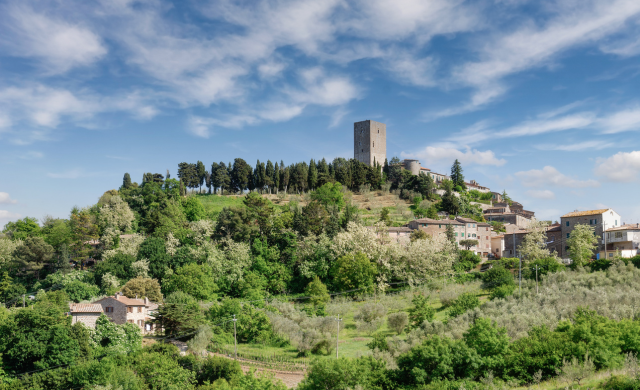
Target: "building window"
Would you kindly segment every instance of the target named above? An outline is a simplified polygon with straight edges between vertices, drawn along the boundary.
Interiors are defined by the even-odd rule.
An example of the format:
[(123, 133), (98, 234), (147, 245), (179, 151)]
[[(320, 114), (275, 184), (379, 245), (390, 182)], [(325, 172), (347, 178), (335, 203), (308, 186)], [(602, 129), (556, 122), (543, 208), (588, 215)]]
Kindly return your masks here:
[(372, 146), (375, 147), (375, 142), (374, 143), (373, 141)]
[(133, 308), (131, 307), (127, 307), (126, 310), (127, 313), (133, 313)]
[(137, 311), (138, 313), (142, 313), (142, 307), (140, 307), (136, 308), (139, 309)]
[(570, 233), (567, 233), (566, 236), (566, 238), (570, 238)]
[(615, 238), (622, 238), (623, 234), (622, 236), (622, 232), (615, 232)]
[(442, 228), (442, 226), (443, 225), (439, 224), (439, 228)]
[(570, 222), (568, 221), (566, 221), (566, 226), (570, 226)]
[(609, 257), (613, 257), (613, 253), (609, 253)]
[(134, 322), (134, 320), (130, 320), (132, 319), (128, 320), (127, 319), (127, 323), (129, 323), (133, 324)]
[(456, 237), (458, 237), (458, 233), (456, 231), (455, 236)]
[(615, 226), (619, 225), (618, 224), (618, 222), (616, 219), (615, 221)]
[(476, 236), (476, 234), (473, 234), (474, 239)]
[(113, 313), (113, 307), (105, 307), (105, 312), (108, 313)]

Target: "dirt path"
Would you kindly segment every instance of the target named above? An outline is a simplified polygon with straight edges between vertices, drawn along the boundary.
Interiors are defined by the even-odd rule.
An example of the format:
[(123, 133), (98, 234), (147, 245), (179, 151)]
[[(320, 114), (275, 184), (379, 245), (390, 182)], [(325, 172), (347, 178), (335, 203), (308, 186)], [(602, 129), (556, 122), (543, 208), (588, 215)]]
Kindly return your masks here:
[[(264, 373), (268, 375), (273, 375), (274, 378), (280, 380), (284, 383), (287, 388), (296, 388), (299, 383), (304, 379), (305, 375), (305, 371), (287, 371), (264, 368), (257, 366), (243, 364), (243, 359), (238, 359), (244, 374), (254, 369), (255, 373)], [(226, 355), (210, 352), (210, 355), (213, 355), (225, 358), (232, 359)]]
[[(249, 372), (253, 370), (257, 373), (271, 375), (276, 379), (281, 380), (287, 388), (296, 388), (299, 383), (305, 378), (305, 371), (287, 371), (271, 369), (248, 364), (253, 361), (244, 361), (244, 359), (239, 358), (238, 360), (244, 373)], [(179, 348), (181, 354), (185, 356), (187, 349), (186, 343), (174, 340), (170, 342)], [(229, 359), (234, 359), (226, 355), (217, 353), (209, 352), (210, 355), (217, 356)]]

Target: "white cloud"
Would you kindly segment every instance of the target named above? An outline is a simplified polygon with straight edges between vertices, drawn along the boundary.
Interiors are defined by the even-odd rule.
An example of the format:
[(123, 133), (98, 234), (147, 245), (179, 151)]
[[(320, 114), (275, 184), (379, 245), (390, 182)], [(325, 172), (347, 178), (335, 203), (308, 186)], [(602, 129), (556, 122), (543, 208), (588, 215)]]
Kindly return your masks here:
[(598, 159), (594, 170), (595, 174), (604, 178), (605, 180), (619, 182), (631, 182), (637, 180), (640, 174), (640, 151), (634, 151), (630, 152), (620, 152), (608, 158), (602, 159)]
[(20, 214), (7, 211), (8, 210), (0, 210), (0, 221), (3, 221), (2, 226), (4, 226), (4, 223), (8, 222), (11, 220), (15, 220), (20, 218), (21, 216)]
[(600, 183), (593, 179), (585, 180), (578, 180), (565, 175), (560, 172), (555, 168), (551, 166), (546, 166), (541, 170), (535, 170), (523, 171), (515, 173), (515, 176), (519, 178), (523, 186), (528, 187), (540, 188), (550, 186), (558, 187), (579, 188), (596, 187), (600, 186)]
[(593, 140), (591, 141), (587, 141), (576, 143), (570, 143), (550, 144), (538, 145), (534, 146), (538, 149), (543, 150), (573, 151), (594, 150), (600, 150), (617, 146), (614, 143), (600, 140)]
[(107, 52), (99, 37), (88, 28), (65, 21), (48, 17), (23, 4), (6, 7), (7, 14), (12, 20), (5, 26), (14, 33), (11, 39), (5, 39), (4, 46), (15, 55), (25, 57), (34, 57), (42, 59), (45, 64), (46, 71), (52, 73), (61, 73), (75, 67), (89, 65), (104, 56)]
[(15, 200), (11, 199), (9, 194), (5, 192), (0, 192), (0, 204), (15, 204), (18, 202)]
[(634, 130), (640, 130), (640, 107), (635, 107), (616, 112), (600, 119), (598, 124), (602, 131), (604, 133), (608, 134)]
[(549, 200), (551, 199), (555, 199), (555, 193), (549, 190), (528, 190), (526, 193), (527, 195), (537, 199), (545, 199)]
[(594, 0), (574, 1), (568, 0), (558, 2), (547, 8), (552, 14), (547, 23), (541, 25), (532, 21), (519, 23), (519, 28), (509, 33), (503, 34), (497, 33), (493, 39), (483, 35), (478, 42), (479, 61), (464, 64), (455, 69), (453, 73), (454, 79), (461, 84), (475, 87), (476, 91), (465, 111), (469, 111), (494, 100), (505, 92), (507, 88), (503, 80), (506, 76), (533, 68), (549, 65), (561, 53), (573, 47), (595, 42), (624, 28), (626, 21), (640, 14), (640, 2), (633, 0), (614, 0), (606, 2)]
[(454, 148), (438, 147), (428, 146), (424, 150), (414, 153), (408, 153), (402, 152), (401, 155), (404, 158), (413, 158), (422, 159), (425, 164), (430, 164), (436, 161), (448, 161), (452, 162), (457, 159), (464, 164), (471, 164), (484, 165), (501, 166), (505, 164), (507, 160), (496, 158), (494, 151), (489, 150), (483, 151), (479, 151), (475, 149), (468, 149), (464, 152)]

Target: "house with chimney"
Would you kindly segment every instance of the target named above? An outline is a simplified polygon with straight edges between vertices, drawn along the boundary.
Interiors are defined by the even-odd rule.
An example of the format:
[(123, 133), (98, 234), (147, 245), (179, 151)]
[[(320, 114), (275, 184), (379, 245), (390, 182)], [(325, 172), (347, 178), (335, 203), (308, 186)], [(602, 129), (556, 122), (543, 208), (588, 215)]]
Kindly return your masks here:
[(455, 239), (458, 244), (463, 240), (477, 240), (478, 244), (468, 249), (483, 257), (488, 257), (491, 252), (491, 241), (492, 229), (490, 224), (483, 222), (478, 222), (470, 218), (458, 217), (454, 220), (448, 219), (438, 220), (427, 218), (416, 219), (408, 224), (408, 227), (413, 230), (421, 229), (431, 236), (446, 235), (447, 226), (451, 225), (453, 229)]

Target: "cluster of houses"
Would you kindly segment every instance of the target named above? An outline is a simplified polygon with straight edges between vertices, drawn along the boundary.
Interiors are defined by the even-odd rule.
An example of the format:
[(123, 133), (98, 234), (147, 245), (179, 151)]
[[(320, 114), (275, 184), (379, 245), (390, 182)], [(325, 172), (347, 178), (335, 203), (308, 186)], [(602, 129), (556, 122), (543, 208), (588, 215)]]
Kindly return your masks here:
[[(396, 242), (408, 241), (411, 233), (419, 229), (432, 236), (445, 235), (448, 225), (452, 225), (456, 241), (469, 240), (477, 240), (477, 245), (468, 248), (480, 256), (496, 258), (507, 257), (520, 257), (518, 249), (529, 231), (527, 227), (535, 218), (534, 213), (523, 209), (516, 201), (511, 206), (501, 203), (494, 203), (492, 208), (484, 210), (486, 220), (503, 222), (506, 232), (495, 232), (489, 222), (480, 222), (467, 218), (460, 217), (439, 220), (427, 218), (416, 219), (401, 227), (389, 227), (388, 233)], [(629, 258), (640, 254), (640, 224), (623, 224), (620, 215), (612, 209), (592, 210), (571, 212), (562, 216), (559, 221), (546, 227), (546, 245), (550, 251), (565, 260), (569, 255), (567, 241), (578, 224), (592, 225), (599, 244), (595, 257), (611, 259), (615, 256)]]
[(95, 328), (97, 319), (103, 314), (107, 316), (111, 321), (117, 324), (124, 324), (128, 323), (137, 325), (143, 334), (154, 332), (154, 325), (149, 321), (153, 319), (155, 312), (158, 308), (158, 304), (151, 302), (146, 297), (142, 299), (133, 298), (129, 298), (118, 292), (116, 295), (103, 298), (88, 304), (81, 304), (71, 303), (69, 314), (72, 318), (72, 325), (79, 321), (90, 328)]

